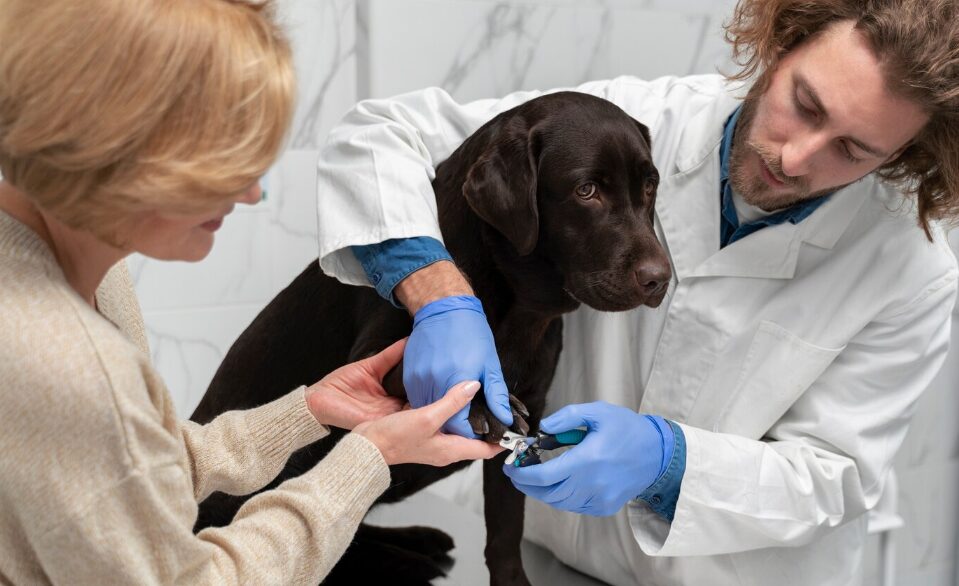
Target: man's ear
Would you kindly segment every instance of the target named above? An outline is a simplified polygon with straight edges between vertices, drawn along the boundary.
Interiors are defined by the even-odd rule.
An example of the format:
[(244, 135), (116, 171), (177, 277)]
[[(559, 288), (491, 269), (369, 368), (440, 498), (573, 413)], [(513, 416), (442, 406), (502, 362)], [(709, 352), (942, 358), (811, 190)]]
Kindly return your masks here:
[(535, 247), (538, 239), (537, 164), (533, 146), (534, 128), (530, 128), (519, 115), (506, 120), (494, 131), (487, 148), (468, 171), (462, 190), (464, 197), (475, 213), (507, 238), (522, 257), (531, 253)]

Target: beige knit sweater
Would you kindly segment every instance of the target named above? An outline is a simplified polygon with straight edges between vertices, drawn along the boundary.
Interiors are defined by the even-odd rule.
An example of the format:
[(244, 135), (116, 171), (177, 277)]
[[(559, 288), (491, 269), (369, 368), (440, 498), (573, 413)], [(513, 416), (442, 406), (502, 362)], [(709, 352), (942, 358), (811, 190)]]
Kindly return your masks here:
[(248, 501), (229, 526), (192, 533), (198, 502), (216, 490), (238, 495), (253, 492), (272, 480), (293, 451), (328, 434), (307, 410), (303, 387), (260, 409), (227, 413), (205, 426), (177, 420), (166, 386), (150, 364), (140, 311), (123, 262), (112, 270), (97, 291), (97, 312), (71, 289), (50, 250), (34, 232), (0, 211), (0, 584), (317, 584), (344, 551), (367, 509), (389, 484), (389, 470), (375, 446), (359, 435), (349, 434), (322, 462), (310, 471)]

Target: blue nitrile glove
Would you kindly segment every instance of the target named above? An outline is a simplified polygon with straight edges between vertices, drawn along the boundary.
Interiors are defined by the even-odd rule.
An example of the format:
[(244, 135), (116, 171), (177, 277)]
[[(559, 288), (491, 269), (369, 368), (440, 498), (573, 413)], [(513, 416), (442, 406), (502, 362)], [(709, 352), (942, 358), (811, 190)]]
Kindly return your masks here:
[[(508, 391), (504, 381), (492, 333), (479, 299), (473, 296), (450, 296), (427, 304), (414, 314), (414, 325), (404, 353), (403, 380), (409, 402), (414, 407), (420, 407), (434, 402), (442, 397), (450, 387), (461, 381), (476, 380), (481, 382), (488, 407), (494, 416), (506, 425), (512, 425), (512, 413), (509, 406)], [(475, 438), (467, 419), (470, 408), (466, 407), (447, 421), (443, 428), (447, 432), (470, 438)]]
[(504, 466), (504, 473), (509, 476), (517, 489), (560, 510), (597, 516), (614, 515), (629, 501), (637, 498), (665, 472), (672, 455), (674, 439), (671, 427), (662, 417), (640, 414), (629, 409), (604, 402), (595, 402), (564, 407), (541, 422), (540, 431), (553, 434), (585, 425), (588, 432), (582, 442), (550, 461), (527, 467)]

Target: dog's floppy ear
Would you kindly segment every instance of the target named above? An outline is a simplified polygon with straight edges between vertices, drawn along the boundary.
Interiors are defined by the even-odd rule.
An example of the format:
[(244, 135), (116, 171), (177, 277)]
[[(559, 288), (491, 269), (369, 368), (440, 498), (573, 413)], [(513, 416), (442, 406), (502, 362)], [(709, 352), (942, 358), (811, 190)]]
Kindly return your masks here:
[(465, 199), (476, 214), (506, 237), (521, 256), (529, 254), (535, 247), (538, 238), (537, 175), (537, 163), (532, 142), (534, 132), (520, 116), (514, 116), (492, 131), (490, 140), (485, 151), (469, 169), (462, 189)]
[(646, 146), (650, 149), (650, 155), (652, 151), (652, 143), (651, 138), (648, 127), (642, 123), (635, 119), (632, 119), (646, 142)]

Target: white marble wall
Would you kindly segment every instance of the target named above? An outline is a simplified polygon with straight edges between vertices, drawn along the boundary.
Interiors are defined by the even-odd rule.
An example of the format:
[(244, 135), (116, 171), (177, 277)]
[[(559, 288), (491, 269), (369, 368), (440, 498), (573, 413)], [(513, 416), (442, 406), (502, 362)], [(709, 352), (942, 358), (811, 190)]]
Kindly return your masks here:
[(729, 62), (719, 25), (734, 3), (729, 0), (697, 1), (633, 0), (527, 0), (508, 2), (481, 0), (370, 0), (359, 3), (360, 27), (367, 39), (360, 65), (358, 79), (361, 97), (383, 97), (431, 85), (441, 86), (460, 101), (501, 95), (517, 89), (562, 87), (628, 73), (651, 79), (662, 75), (712, 72)]
[[(273, 296), (315, 256), (314, 161), (328, 129), (360, 97), (383, 97), (429, 85), (441, 85), (459, 100), (500, 95), (516, 89), (559, 87), (629, 73), (649, 78), (665, 74), (701, 73), (730, 68), (728, 49), (722, 40), (720, 25), (735, 3), (730, 0), (278, 0), (293, 44), (300, 84), (299, 102), (289, 147), (264, 182), (269, 193), (266, 203), (236, 212), (221, 229), (211, 256), (198, 264), (162, 263), (135, 257), (130, 264), (143, 305), (154, 358), (183, 416), (191, 413), (231, 342)], [(921, 403), (914, 427), (896, 463), (901, 489), (899, 508), (907, 523), (897, 534), (899, 584), (959, 584), (956, 567), (959, 514), (959, 402), (959, 353), (958, 349)], [(867, 560), (867, 584), (876, 583), (875, 540)]]

